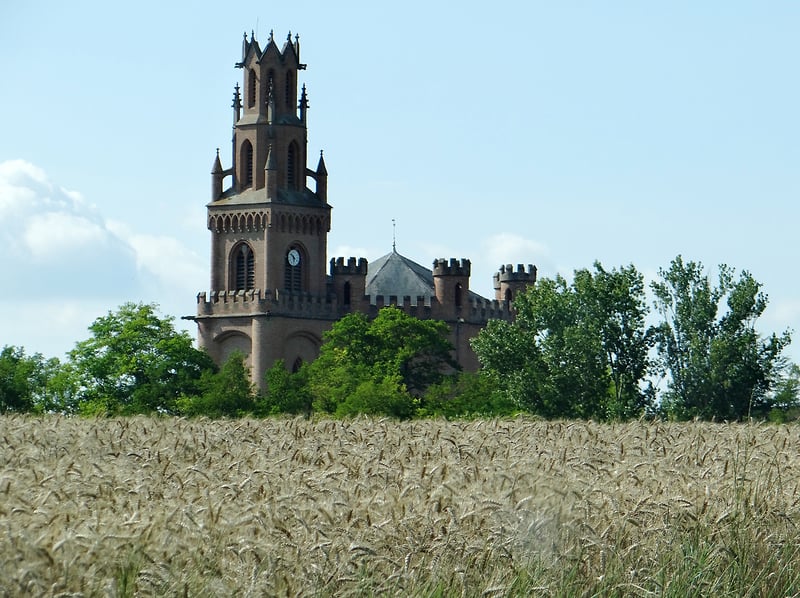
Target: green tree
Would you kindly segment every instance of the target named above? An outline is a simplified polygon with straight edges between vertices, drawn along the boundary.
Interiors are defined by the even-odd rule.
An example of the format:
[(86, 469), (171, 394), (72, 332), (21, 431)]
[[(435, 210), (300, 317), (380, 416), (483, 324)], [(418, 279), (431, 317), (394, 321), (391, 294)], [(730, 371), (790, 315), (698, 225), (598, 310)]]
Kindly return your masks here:
[(288, 371), (283, 360), (278, 360), (265, 374), (266, 390), (264, 395), (258, 402), (257, 412), (261, 415), (275, 415), (283, 413), (290, 414), (300, 414), (311, 415), (313, 398), (308, 387), (308, 366), (304, 365), (298, 371), (293, 373)]
[(256, 391), (251, 381), (250, 370), (246, 363), (246, 354), (235, 350), (228, 358), (218, 372), (207, 370), (203, 372), (199, 385), (201, 394), (195, 396), (183, 397), (178, 400), (178, 408), (181, 413), (191, 416), (205, 416), (213, 418), (230, 417), (239, 417), (253, 413), (256, 408)]
[(27, 412), (33, 410), (34, 404), (36, 359), (25, 356), (23, 348), (19, 347), (5, 346), (0, 353), (0, 412)]
[(394, 307), (380, 309), (377, 317), (371, 321), (362, 313), (349, 314), (335, 323), (325, 335), (318, 359), (308, 365), (308, 384), (314, 399), (313, 405), (315, 410), (339, 414), (359, 412), (381, 413), (406, 418), (414, 411), (417, 399), (430, 386), (458, 367), (452, 356), (453, 347), (447, 339), (449, 329), (445, 323), (433, 320), (419, 320)]
[(462, 372), (444, 379), (440, 382), (429, 387), (423, 398), (421, 407), (417, 412), (417, 416), (439, 416), (449, 418), (495, 417), (512, 415), (520, 409), (508, 394), (499, 389), (494, 378), (483, 371), (481, 372)]
[(572, 284), (559, 275), (552, 279), (542, 279), (514, 300), (516, 318), (513, 323), (491, 322), (472, 342), (483, 367), (510, 395), (519, 406), (546, 417), (590, 417), (602, 419), (626, 418), (641, 415), (648, 407), (652, 396), (642, 388), (649, 366), (648, 353), (652, 344), (652, 333), (644, 326), (647, 313), (642, 275), (632, 266), (607, 272), (598, 261), (592, 271), (584, 269), (575, 271)]
[(199, 392), (201, 375), (215, 367), (207, 354), (194, 348), (192, 340), (187, 333), (175, 331), (172, 317), (160, 317), (154, 304), (125, 303), (116, 311), (97, 319), (90, 325), (91, 337), (78, 343), (70, 353), (71, 365), (79, 387), (77, 399), (82, 413), (91, 414), (175, 413), (175, 401), (182, 396), (194, 396)]
[(0, 412), (10, 411), (23, 412), (52, 412), (69, 413), (74, 410), (73, 401), (76, 389), (68, 368), (56, 358), (45, 358), (40, 354), (26, 355), (23, 348), (7, 346), (0, 351)]
[(725, 265), (720, 265), (717, 285), (712, 284), (702, 265), (696, 262), (686, 262), (678, 255), (668, 269), (659, 271), (659, 280), (652, 283), (656, 307), (662, 319), (657, 332), (659, 360), (662, 372), (668, 377), (668, 386), (661, 405), (670, 416), (680, 419), (695, 418), (736, 420), (755, 415), (765, 415), (776, 401), (773, 391), (782, 351), (790, 342), (790, 333), (772, 334), (764, 338), (756, 331), (755, 324), (766, 308), (768, 300), (759, 283), (745, 270), (736, 279), (734, 270)]

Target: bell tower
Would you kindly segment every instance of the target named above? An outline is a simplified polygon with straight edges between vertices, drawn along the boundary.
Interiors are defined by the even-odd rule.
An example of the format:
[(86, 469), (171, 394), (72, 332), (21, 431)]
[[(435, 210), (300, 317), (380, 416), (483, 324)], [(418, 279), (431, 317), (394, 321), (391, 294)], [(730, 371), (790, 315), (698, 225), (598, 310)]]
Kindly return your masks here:
[[(327, 171), (321, 154), (315, 171), (307, 168), (307, 123), (308, 101), (305, 86), (298, 92), (298, 73), (307, 67), (300, 60), (299, 36), (289, 36), (280, 49), (271, 34), (263, 50), (253, 35), (244, 35), (241, 61), (235, 65), (243, 74), (241, 87), (236, 85), (233, 101), (232, 167), (223, 170), (218, 151), (212, 169), (212, 201), (208, 205), (208, 226), (212, 234), (211, 289), (229, 291), (248, 291), (256, 289), (271, 292), (324, 294), (326, 290), (327, 234), (330, 229), (330, 207), (327, 202)], [(313, 192), (306, 185), (308, 176), (315, 180), (316, 188)], [(226, 178), (230, 181), (227, 190), (223, 190)]]
[[(211, 201), (207, 205), (207, 226), (211, 233), (211, 262), (210, 293), (199, 293), (197, 315), (191, 318), (197, 322), (199, 343), (219, 365), (236, 349), (247, 354), (256, 384), (263, 385), (263, 372), (279, 358), (291, 367), (315, 358), (324, 332), (335, 318), (328, 293), (327, 269), (327, 237), (331, 224), (331, 207), (327, 202), (327, 170), (321, 153), (315, 170), (307, 167), (307, 120), (309, 104), (305, 86), (298, 88), (298, 73), (307, 67), (300, 60), (299, 36), (289, 35), (280, 48), (271, 33), (263, 50), (253, 34), (243, 36), (241, 60), (234, 65), (242, 72), (241, 83), (236, 85), (233, 96), (233, 123), (231, 165), (224, 169), (218, 149), (212, 165)], [(313, 179), (315, 189), (307, 187), (308, 178)]]

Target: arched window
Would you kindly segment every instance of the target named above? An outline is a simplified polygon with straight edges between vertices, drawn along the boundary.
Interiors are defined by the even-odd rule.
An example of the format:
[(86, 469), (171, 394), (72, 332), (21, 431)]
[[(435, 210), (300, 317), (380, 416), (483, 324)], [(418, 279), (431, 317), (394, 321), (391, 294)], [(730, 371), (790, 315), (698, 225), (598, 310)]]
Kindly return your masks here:
[(252, 186), (253, 182), (254, 165), (253, 164), (253, 147), (249, 140), (245, 140), (242, 146), (242, 158), (243, 162), (242, 166), (243, 170), (242, 175), (242, 183), (243, 187), (248, 187)]
[(505, 292), (505, 301), (510, 303), (512, 300), (512, 292), (510, 288), (507, 288)]
[(454, 295), (455, 306), (460, 308), (462, 306), (463, 296), (463, 287), (461, 283), (457, 283), (455, 286), (455, 297)]
[(254, 107), (256, 103), (257, 89), (257, 82), (256, 73), (254, 69), (250, 69), (248, 76), (248, 107), (250, 108)]
[(287, 251), (285, 262), (285, 269), (284, 286), (285, 290), (292, 292), (300, 292), (302, 289), (302, 281), (304, 256), (298, 247), (294, 246)]
[(247, 243), (242, 243), (235, 248), (233, 253), (234, 281), (235, 290), (252, 290), (254, 286), (255, 267), (253, 251)]
[(298, 166), (299, 153), (296, 142), (292, 141), (289, 146), (287, 157), (287, 187), (290, 189), (297, 189), (298, 186), (297, 181)]
[(343, 301), (344, 305), (349, 306), (351, 303), (351, 285), (349, 281), (345, 281), (343, 289)]
[(297, 373), (303, 365), (303, 361), (301, 357), (297, 357), (294, 362), (292, 368), (292, 373)]

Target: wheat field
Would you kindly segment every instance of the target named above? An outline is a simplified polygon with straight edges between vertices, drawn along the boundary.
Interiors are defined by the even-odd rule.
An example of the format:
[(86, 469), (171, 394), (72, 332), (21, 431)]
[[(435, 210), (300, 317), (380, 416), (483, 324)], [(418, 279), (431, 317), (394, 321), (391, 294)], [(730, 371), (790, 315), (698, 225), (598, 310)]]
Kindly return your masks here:
[(800, 428), (794, 426), (713, 424), (548, 422), (525, 419), (460, 422), (434, 421), (269, 419), (212, 421), (164, 418), (90, 419), (6, 415), (0, 419), (0, 596), (369, 596), (581, 596), (792, 595), (800, 590), (800, 532)]

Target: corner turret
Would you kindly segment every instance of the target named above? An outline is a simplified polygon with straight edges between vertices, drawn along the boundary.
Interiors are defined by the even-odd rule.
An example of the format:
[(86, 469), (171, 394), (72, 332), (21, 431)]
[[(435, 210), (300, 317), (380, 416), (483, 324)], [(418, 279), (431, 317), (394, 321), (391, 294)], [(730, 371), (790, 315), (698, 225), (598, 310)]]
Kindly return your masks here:
[(434, 293), (445, 315), (450, 312), (454, 315), (459, 314), (467, 301), (469, 290), (469, 280), (471, 273), (471, 262), (467, 259), (458, 260), (452, 257), (449, 261), (442, 259), (434, 260), (433, 265)]
[(343, 257), (330, 259), (330, 273), (332, 280), (333, 292), (338, 302), (345, 310), (358, 309), (365, 303), (366, 287), (366, 279), (368, 271), (368, 261), (364, 258), (348, 257), (346, 264)]
[(531, 264), (527, 264), (527, 270), (525, 270), (522, 264), (518, 264), (516, 272), (510, 263), (500, 267), (499, 271), (494, 274), (493, 279), (496, 300), (510, 303), (518, 294), (536, 282), (537, 276), (537, 267)]

